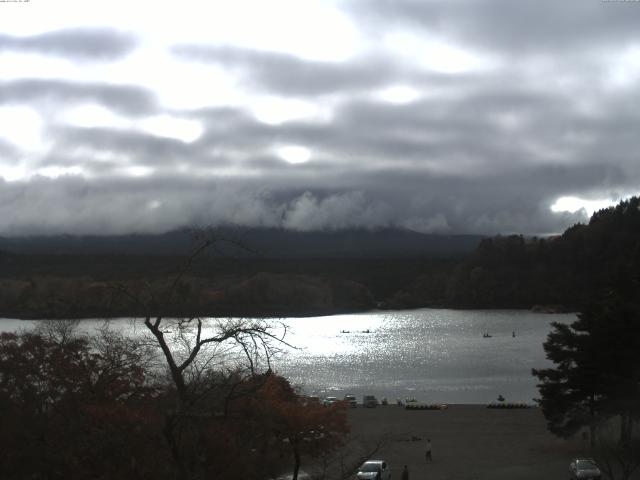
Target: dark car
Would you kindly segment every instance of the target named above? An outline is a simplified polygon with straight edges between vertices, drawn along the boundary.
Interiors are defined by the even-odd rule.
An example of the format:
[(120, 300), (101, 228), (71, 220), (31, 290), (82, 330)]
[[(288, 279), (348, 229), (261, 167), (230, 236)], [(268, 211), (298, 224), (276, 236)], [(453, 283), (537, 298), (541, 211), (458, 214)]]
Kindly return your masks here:
[(351, 394), (346, 394), (348, 395), (345, 395), (344, 399), (352, 408), (356, 408), (357, 407), (357, 403), (356, 396)]

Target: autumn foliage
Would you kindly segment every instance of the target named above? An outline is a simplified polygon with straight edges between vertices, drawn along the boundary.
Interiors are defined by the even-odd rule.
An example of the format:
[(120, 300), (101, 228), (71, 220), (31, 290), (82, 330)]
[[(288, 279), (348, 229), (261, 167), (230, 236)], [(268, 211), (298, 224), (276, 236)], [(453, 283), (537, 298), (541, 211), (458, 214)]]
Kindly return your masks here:
[(325, 407), (318, 401), (297, 394), (285, 378), (275, 375), (268, 375), (259, 381), (263, 382), (256, 395), (248, 398), (237, 405), (237, 415), (247, 419), (257, 431), (262, 431), (267, 444), (261, 447), (282, 456), (291, 456), (293, 460), (293, 471), (298, 472), (303, 456), (314, 457), (320, 454), (340, 447), (345, 436), (349, 431), (346, 412), (347, 406), (346, 402), (338, 402)]
[(219, 372), (199, 379), (200, 386), (188, 385), (189, 391), (198, 392), (198, 400), (177, 414), (175, 410), (175, 388), (170, 380), (159, 379), (144, 357), (147, 353), (135, 343), (114, 335), (100, 339), (78, 336), (61, 339), (35, 333), (1, 333), (0, 341), (0, 479), (184, 479), (185, 466), (176, 464), (176, 458), (183, 462), (198, 462), (198, 468), (188, 470), (206, 478), (244, 479), (267, 478), (286, 468), (297, 468), (302, 460), (339, 446), (348, 429), (345, 408), (341, 403), (326, 408), (297, 394), (286, 379), (271, 373), (235, 378)]

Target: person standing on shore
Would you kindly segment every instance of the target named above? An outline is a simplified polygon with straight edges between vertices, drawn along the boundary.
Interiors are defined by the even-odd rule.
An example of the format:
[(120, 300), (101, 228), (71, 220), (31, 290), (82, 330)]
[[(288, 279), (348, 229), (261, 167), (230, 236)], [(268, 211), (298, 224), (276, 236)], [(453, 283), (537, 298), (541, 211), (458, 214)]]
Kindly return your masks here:
[(401, 474), (401, 480), (409, 480), (409, 473), (407, 465), (405, 465)]
[(426, 461), (427, 463), (431, 463), (432, 461), (432, 444), (430, 439), (428, 439), (427, 442), (425, 455), (426, 457)]

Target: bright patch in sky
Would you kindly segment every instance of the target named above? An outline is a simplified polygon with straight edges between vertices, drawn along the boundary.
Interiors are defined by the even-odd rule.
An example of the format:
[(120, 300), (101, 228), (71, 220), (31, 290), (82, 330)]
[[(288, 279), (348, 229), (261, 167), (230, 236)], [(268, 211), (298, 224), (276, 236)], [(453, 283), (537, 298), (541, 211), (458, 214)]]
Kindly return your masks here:
[(24, 150), (29, 151), (35, 151), (43, 149), (42, 134), (43, 122), (40, 115), (33, 109), (28, 107), (21, 106), (19, 107), (0, 107), (0, 138), (2, 138), (11, 144), (15, 145)]
[(147, 203), (147, 208), (150, 210), (155, 210), (161, 207), (163, 203), (158, 200), (152, 200)]
[(6, 33), (17, 35), (35, 34), (49, 30), (61, 29), (75, 24), (88, 26), (117, 25), (119, 29), (135, 31), (143, 37), (161, 40), (169, 37), (182, 39), (187, 42), (209, 42), (233, 44), (270, 50), (290, 52), (303, 57), (316, 60), (343, 60), (354, 54), (360, 46), (361, 39), (351, 20), (330, 2), (319, 0), (280, 0), (260, 1), (250, 0), (216, 1), (182, 0), (178, 2), (157, 2), (148, 0), (96, 2), (83, 0), (57, 0), (38, 2), (37, 16), (29, 6), (10, 9), (11, 5), (3, 6), (3, 27)]
[(140, 123), (141, 128), (148, 133), (158, 136), (173, 138), (189, 143), (199, 138), (203, 131), (202, 125), (196, 121), (172, 117), (168, 115), (159, 115), (142, 120)]
[(137, 177), (144, 177), (149, 176), (154, 173), (154, 168), (148, 166), (140, 165), (134, 165), (132, 166), (128, 166), (121, 169), (120, 170), (121, 173), (126, 176)]
[(24, 164), (6, 164), (0, 163), (0, 179), (10, 182), (24, 179), (27, 174), (27, 170)]
[(633, 46), (633, 47), (626, 49), (617, 59), (610, 70), (609, 75), (609, 80), (612, 87), (620, 87), (635, 86), (640, 78), (640, 46)]
[(250, 108), (256, 118), (261, 122), (272, 125), (278, 125), (288, 121), (305, 118), (316, 117), (321, 117), (323, 114), (322, 109), (316, 104), (306, 101), (294, 99), (286, 99), (273, 96), (257, 98), (250, 104)]
[(599, 210), (615, 205), (618, 201), (610, 200), (588, 200), (575, 197), (560, 197), (551, 207), (552, 212), (567, 212), (574, 213), (583, 208), (589, 216), (590, 215)]
[(82, 77), (83, 70), (86, 73), (85, 69), (80, 68), (72, 63), (55, 57), (47, 57), (40, 55), (21, 53), (16, 53), (7, 51), (0, 54), (0, 63), (2, 66), (2, 80), (12, 80), (24, 78), (47, 78), (58, 77), (56, 78)]
[[(139, 53), (129, 57), (131, 61), (123, 62), (120, 67), (120, 74), (123, 82), (135, 77), (136, 82), (147, 86), (155, 90), (162, 105), (176, 109), (195, 109), (210, 105), (227, 105), (246, 102), (246, 94), (237, 87), (237, 81), (221, 67), (181, 61), (174, 56), (162, 51), (152, 51), (153, 65), (149, 65), (149, 55), (143, 53), (141, 48)], [(158, 71), (166, 73), (158, 75)]]
[(311, 151), (306, 148), (301, 146), (289, 145), (277, 149), (277, 154), (286, 161), (292, 164), (298, 164), (308, 162), (311, 156)]
[(410, 103), (418, 99), (421, 95), (419, 91), (409, 86), (403, 85), (394, 85), (378, 92), (376, 95), (379, 99), (390, 103), (399, 104), (403, 104)]
[(100, 127), (113, 128), (127, 128), (130, 122), (123, 118), (116, 115), (108, 109), (98, 105), (92, 104), (86, 104), (68, 110), (63, 116), (63, 120), (67, 123), (78, 127), (89, 128), (96, 128)]

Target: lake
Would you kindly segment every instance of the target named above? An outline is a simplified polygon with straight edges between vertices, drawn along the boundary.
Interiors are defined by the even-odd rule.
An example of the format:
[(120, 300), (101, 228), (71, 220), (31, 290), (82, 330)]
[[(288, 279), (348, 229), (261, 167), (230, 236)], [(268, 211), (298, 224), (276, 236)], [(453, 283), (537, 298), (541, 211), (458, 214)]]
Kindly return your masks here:
[[(281, 320), (291, 328), (287, 340), (298, 348), (280, 353), (273, 361), (274, 369), (309, 394), (343, 396), (348, 393), (358, 395), (371, 394), (391, 400), (414, 398), (420, 401), (439, 403), (490, 403), (501, 393), (508, 401), (532, 402), (538, 395), (531, 369), (547, 366), (542, 344), (550, 330), (550, 322), (570, 323), (576, 318), (574, 314), (543, 314), (520, 310), (471, 310), (420, 309), (416, 310), (374, 312), (323, 317), (289, 318)], [(3, 319), (0, 328), (7, 331), (30, 326), (36, 322)], [(122, 319), (110, 322), (115, 327), (131, 330), (131, 320)], [(86, 320), (82, 328), (89, 330), (102, 321)], [(492, 338), (482, 338), (487, 331)]]

